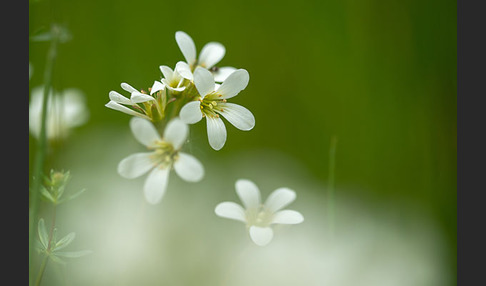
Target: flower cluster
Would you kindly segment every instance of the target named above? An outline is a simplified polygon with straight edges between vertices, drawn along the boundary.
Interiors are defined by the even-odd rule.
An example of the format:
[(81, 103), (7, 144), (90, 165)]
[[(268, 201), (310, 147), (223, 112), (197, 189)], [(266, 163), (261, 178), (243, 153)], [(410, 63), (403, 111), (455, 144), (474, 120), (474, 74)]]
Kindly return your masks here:
[(121, 83), (121, 88), (130, 94), (130, 97), (126, 97), (116, 91), (109, 91), (109, 102), (104, 106), (121, 112), (148, 120), (154, 123), (173, 117), (179, 116), (185, 124), (195, 124), (205, 117), (207, 122), (207, 129), (210, 146), (216, 150), (220, 150), (226, 142), (226, 129), (220, 115), (237, 128), (241, 130), (251, 130), (255, 124), (255, 119), (252, 113), (244, 107), (236, 104), (227, 102), (227, 100), (239, 94), (249, 83), (249, 73), (244, 69), (237, 69), (233, 67), (216, 67), (215, 65), (224, 57), (225, 49), (221, 43), (210, 42), (205, 45), (197, 58), (195, 45), (191, 37), (182, 31), (178, 31), (175, 38), (186, 61), (178, 61), (174, 69), (164, 65), (159, 66), (163, 78), (155, 81), (148, 91), (138, 90), (127, 83)]
[(251, 130), (255, 124), (255, 119), (252, 113), (244, 107), (227, 101), (245, 89), (249, 81), (249, 74), (246, 70), (227, 66), (222, 68), (216, 66), (225, 55), (225, 48), (221, 43), (210, 42), (205, 45), (197, 57), (195, 43), (189, 35), (179, 30), (175, 35), (176, 41), (186, 61), (179, 61), (174, 68), (164, 65), (159, 66), (162, 76), (160, 80), (156, 80), (147, 91), (137, 89), (125, 82), (121, 83), (121, 88), (130, 94), (129, 98), (114, 90), (109, 92), (109, 101), (105, 106), (132, 116), (130, 127), (136, 139), (148, 148), (150, 152), (134, 154), (123, 159), (118, 166), (118, 173), (125, 178), (136, 178), (151, 170), (144, 184), (144, 193), (147, 201), (153, 204), (160, 202), (167, 187), (169, 170), (173, 169), (183, 179), (192, 183), (203, 179), (204, 169), (201, 163), (191, 155), (180, 151), (186, 141), (188, 130), (187, 124), (194, 124), (206, 118), (209, 145), (215, 150), (220, 150), (225, 144), (227, 137), (226, 128), (221, 116), (238, 129), (246, 131)]
[[(184, 32), (179, 31), (175, 33), (175, 39), (186, 61), (178, 61), (174, 68), (164, 65), (158, 66), (162, 75), (160, 80), (155, 80), (147, 90), (137, 89), (124, 81), (120, 87), (131, 95), (125, 96), (114, 90), (109, 92), (109, 102), (104, 106), (131, 115), (130, 128), (136, 140), (147, 147), (148, 151), (132, 154), (121, 160), (118, 165), (118, 173), (123, 177), (130, 179), (136, 178), (148, 173), (143, 188), (145, 199), (152, 204), (160, 203), (167, 188), (170, 171), (173, 169), (178, 176), (188, 182), (199, 182), (204, 176), (205, 170), (200, 161), (183, 150), (188, 134), (190, 124), (195, 124), (205, 118), (209, 145), (215, 150), (223, 149), (227, 139), (226, 127), (223, 118), (239, 130), (250, 131), (255, 125), (255, 118), (249, 110), (240, 105), (228, 102), (246, 88), (249, 82), (248, 70), (227, 66), (220, 67), (216, 66), (223, 58), (226, 51), (224, 46), (216, 41), (205, 44), (198, 56), (195, 44), (191, 37)], [(287, 188), (278, 189), (267, 201), (264, 206), (260, 205), (259, 190), (251, 181), (239, 180), (236, 184), (238, 194), (246, 206), (246, 211), (236, 204), (228, 202), (221, 203), (216, 209), (217, 215), (246, 222), (252, 240), (258, 245), (265, 245), (273, 238), (273, 231), (269, 226), (274, 223), (292, 224), (302, 222), (303, 218), (300, 213), (288, 210), (278, 211), (295, 199), (295, 193)]]

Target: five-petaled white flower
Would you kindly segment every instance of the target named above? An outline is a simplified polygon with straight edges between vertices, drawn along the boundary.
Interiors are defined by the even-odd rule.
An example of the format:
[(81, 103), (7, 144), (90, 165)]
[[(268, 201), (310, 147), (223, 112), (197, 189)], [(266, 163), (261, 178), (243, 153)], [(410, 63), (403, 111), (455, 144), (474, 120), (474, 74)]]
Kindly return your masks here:
[(232, 125), (241, 130), (247, 131), (252, 129), (255, 124), (255, 119), (252, 113), (246, 108), (236, 104), (226, 102), (226, 100), (235, 96), (246, 87), (249, 81), (249, 75), (247, 71), (243, 69), (239, 69), (235, 71), (220, 85), (215, 84), (213, 75), (207, 70), (198, 66), (194, 73), (194, 83), (201, 97), (197, 101), (192, 101), (184, 105), (180, 112), (180, 117), (186, 124), (193, 124), (199, 122), (204, 117), (206, 117), (208, 137), (211, 147), (216, 150), (220, 150), (224, 145), (226, 141), (226, 128), (219, 114), (225, 117)]
[(233, 202), (223, 202), (217, 205), (215, 209), (216, 215), (222, 217), (241, 221), (245, 223), (252, 241), (259, 246), (267, 245), (273, 239), (273, 231), (271, 227), (272, 224), (297, 224), (303, 222), (304, 219), (301, 213), (293, 210), (280, 210), (295, 200), (296, 194), (294, 191), (284, 187), (276, 189), (269, 195), (264, 204), (261, 204), (260, 192), (257, 186), (251, 181), (244, 179), (238, 179), (235, 185), (237, 194), (242, 202), (245, 208)]
[(214, 66), (225, 56), (225, 48), (221, 43), (215, 42), (209, 42), (203, 47), (199, 55), (199, 58), (196, 58), (196, 47), (192, 38), (186, 33), (182, 31), (178, 31), (175, 35), (176, 41), (186, 61), (187, 62), (179, 61), (176, 65), (176, 69), (185, 79), (193, 80), (193, 72), (197, 66), (208, 69), (212, 72), (216, 82), (222, 82), (237, 68), (226, 66), (228, 67), (218, 67)]
[[(59, 92), (50, 90), (47, 106), (46, 123), (46, 135), (49, 140), (58, 139), (64, 139), (69, 135), (70, 129), (80, 126), (89, 120), (89, 112), (85, 102), (85, 95), (81, 90), (74, 88), (69, 88)], [(37, 139), (40, 135), (42, 110), (44, 94), (44, 86), (40, 86), (32, 89), (31, 94), (31, 100), (29, 106), (29, 129)]]
[(166, 125), (162, 139), (159, 135), (157, 131), (150, 121), (137, 117), (133, 117), (130, 122), (130, 127), (136, 139), (152, 151), (143, 153), (136, 153), (125, 158), (118, 164), (118, 173), (122, 176), (130, 179), (138, 177), (152, 170), (147, 177), (143, 188), (145, 197), (149, 203), (154, 204), (160, 202), (166, 190), (168, 182), (170, 169), (174, 168), (176, 173), (184, 180), (190, 182), (196, 182), (201, 180), (204, 175), (204, 169), (201, 163), (193, 156), (180, 151), (180, 150), (188, 135), (188, 126), (178, 118), (173, 119)]

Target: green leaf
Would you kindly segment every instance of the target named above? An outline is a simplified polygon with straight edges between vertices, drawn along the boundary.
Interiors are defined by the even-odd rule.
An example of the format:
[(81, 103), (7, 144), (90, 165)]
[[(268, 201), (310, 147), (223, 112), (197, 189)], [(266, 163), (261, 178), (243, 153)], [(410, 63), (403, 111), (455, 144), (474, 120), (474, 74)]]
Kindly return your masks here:
[(63, 265), (67, 263), (60, 258), (55, 255), (57, 254), (52, 254), (52, 252), (49, 256), (50, 259), (54, 262), (61, 264), (63, 264)]
[(40, 190), (41, 194), (50, 201), (54, 203), (55, 203), (55, 199), (52, 196), (47, 190), (46, 188), (42, 186)]
[(69, 41), (70, 39), (71, 41), (72, 36), (70, 32), (66, 27), (58, 25), (54, 25), (49, 31), (43, 32), (38, 33), (30, 37), (31, 41), (38, 42), (45, 42), (52, 41), (56, 35), (58, 38), (60, 43), (64, 43)]
[(76, 258), (84, 256), (92, 253), (94, 251), (88, 250), (82, 250), (82, 251), (64, 252), (57, 252), (55, 253), (58, 257), (59, 256), (67, 258)]
[(47, 231), (45, 227), (45, 223), (43, 218), (40, 218), (38, 222), (38, 233), (40, 241), (45, 250), (47, 250), (49, 240)]
[(65, 202), (66, 201), (71, 200), (77, 197), (86, 191), (86, 189), (83, 189), (74, 194), (61, 201), (61, 202)]
[(56, 251), (63, 248), (67, 246), (73, 241), (75, 237), (75, 234), (76, 233), (72, 232), (70, 233), (61, 239), (57, 242), (56, 243), (53, 249)]

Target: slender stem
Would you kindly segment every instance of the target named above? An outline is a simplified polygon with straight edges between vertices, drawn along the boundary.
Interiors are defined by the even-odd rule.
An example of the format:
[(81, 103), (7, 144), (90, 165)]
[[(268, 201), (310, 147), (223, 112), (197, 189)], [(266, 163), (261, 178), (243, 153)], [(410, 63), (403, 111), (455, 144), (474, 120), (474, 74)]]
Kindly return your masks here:
[(44, 272), (45, 268), (46, 268), (49, 256), (47, 255), (46, 255), (43, 260), (35, 283), (35, 286), (39, 286), (41, 282)]
[(52, 221), (49, 235), (48, 250), (52, 249), (51, 248), (51, 245), (53, 237), (54, 229), (55, 229), (56, 215), (56, 205), (54, 205), (53, 208), (53, 217)]
[(40, 285), (41, 281), (47, 265), (47, 260), (52, 247), (53, 235), (55, 227), (56, 217), (56, 204), (54, 204), (53, 211), (53, 217), (50, 230), (48, 244), (46, 252), (48, 253), (44, 259), (40, 267), (40, 269), (36, 280), (36, 284), (34, 285)]
[(52, 83), (52, 72), (57, 52), (58, 36), (58, 27), (54, 25), (52, 27), (52, 39), (48, 53), (44, 77), (44, 90), (42, 106), (40, 134), (38, 140), (33, 172), (33, 185), (31, 189), (30, 198), (29, 223), (29, 286), (31, 284), (33, 245), (35, 229), (40, 198), (39, 195), (46, 152), (47, 139), (46, 138), (46, 123), (48, 99)]
[(328, 205), (327, 207), (328, 213), (328, 217), (329, 231), (331, 238), (334, 237), (334, 233), (335, 213), (334, 209), (335, 203), (334, 192), (335, 192), (334, 188), (335, 174), (335, 160), (336, 154), (337, 136), (333, 135), (331, 138), (330, 149), (329, 167), (328, 188), (328, 194), (327, 201)]

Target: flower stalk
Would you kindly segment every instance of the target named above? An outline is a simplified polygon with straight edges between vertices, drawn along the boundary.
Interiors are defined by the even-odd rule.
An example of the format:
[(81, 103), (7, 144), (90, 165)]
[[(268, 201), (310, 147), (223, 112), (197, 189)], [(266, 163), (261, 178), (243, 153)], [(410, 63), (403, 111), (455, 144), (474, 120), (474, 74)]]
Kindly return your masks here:
[(47, 141), (46, 130), (47, 106), (52, 83), (53, 68), (57, 54), (57, 48), (59, 41), (59, 28), (57, 25), (53, 25), (51, 29), (52, 37), (49, 49), (48, 51), (44, 77), (44, 95), (42, 104), (41, 123), (40, 134), (38, 140), (33, 172), (33, 181), (30, 196), (29, 223), (29, 285), (31, 285), (32, 261), (34, 236), (40, 197), (39, 194), (42, 180), (42, 176), (46, 152)]
[(35, 286), (39, 286), (40, 284), (46, 268), (49, 256), (50, 251), (52, 246), (52, 242), (55, 229), (56, 213), (56, 204), (54, 204), (53, 209), (53, 217), (49, 235), (49, 239), (48, 243), (47, 250), (46, 249), (47, 254), (43, 259), (40, 266), (39, 272), (36, 279)]
[(338, 139), (336, 135), (332, 135), (331, 140), (330, 147), (329, 156), (330, 154), (329, 163), (328, 190), (327, 204), (328, 204), (327, 208), (328, 212), (328, 218), (329, 232), (331, 237), (333, 239), (335, 230), (334, 231), (335, 215), (334, 209), (335, 203), (335, 191), (334, 187), (335, 175), (335, 168), (336, 148)]

